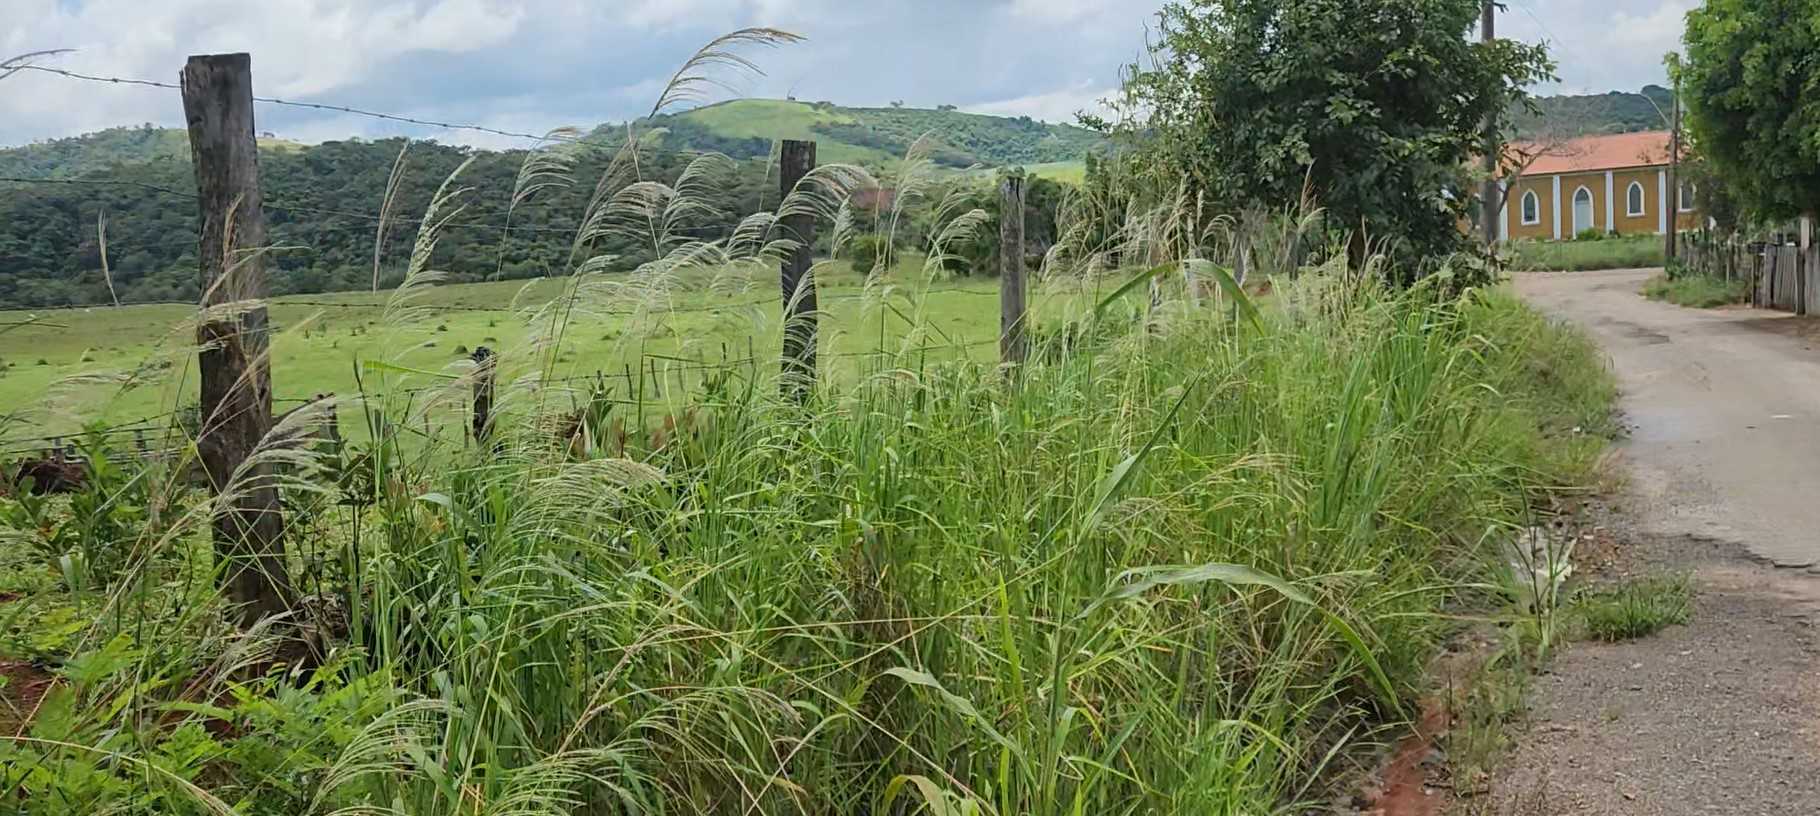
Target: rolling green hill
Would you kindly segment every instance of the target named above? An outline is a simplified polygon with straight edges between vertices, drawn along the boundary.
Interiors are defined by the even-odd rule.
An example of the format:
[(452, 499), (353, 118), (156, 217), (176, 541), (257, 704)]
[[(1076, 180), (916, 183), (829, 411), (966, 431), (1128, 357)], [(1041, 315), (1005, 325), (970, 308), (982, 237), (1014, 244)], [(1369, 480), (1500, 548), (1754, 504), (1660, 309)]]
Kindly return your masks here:
[[(196, 297), (195, 221), (189, 153), (184, 132), (145, 124), (0, 150), (0, 176), (34, 180), (0, 183), (0, 306), (35, 307), (122, 301), (187, 300)], [(1025, 164), (1051, 178), (1078, 178), (1081, 159), (1101, 138), (1085, 129), (945, 110), (853, 108), (775, 100), (741, 100), (639, 122), (640, 130), (663, 129), (641, 169), (649, 179), (674, 180), (694, 151), (718, 151), (738, 160), (726, 178), (717, 180), (721, 212), (685, 226), (707, 238), (727, 232), (738, 216), (759, 210), (776, 178), (764, 166), (777, 138), (816, 139), (820, 163), (846, 162), (888, 170), (924, 132), (942, 134), (931, 156), (940, 165), (955, 168)], [(423, 141), (410, 145), (399, 195), (399, 218), (381, 255), (381, 284), (396, 274), (408, 254), (417, 219), (443, 179), (469, 158), (472, 162), (460, 182), (470, 190), (458, 225), (445, 230), (432, 263), (453, 282), (524, 278), (563, 273), (568, 267), (570, 233), (625, 126), (601, 125), (576, 151), (575, 185), (548, 189), (508, 213), (524, 150), (477, 150)], [(261, 175), (273, 250), (267, 260), (274, 295), (370, 288), (374, 274), (375, 218), (402, 143), (399, 139), (331, 141), (308, 146), (262, 137)], [(615, 255), (627, 270), (651, 256), (650, 246), (611, 236), (592, 249)], [(105, 219), (112, 294), (103, 275), (99, 223)]]
[[(187, 166), (190, 157), (186, 134), (181, 129), (156, 127), (148, 123), (140, 126), (121, 126), (83, 135), (40, 142), (12, 148), (0, 149), (0, 176), (59, 179), (72, 178), (120, 164), (134, 164), (152, 162), (176, 162)], [(302, 143), (262, 136), (259, 140), (262, 147), (275, 151), (303, 149)]]
[[(826, 102), (751, 99), (731, 101), (640, 121), (639, 125), (664, 129), (663, 145), (679, 149), (719, 151), (739, 159), (768, 156), (773, 139), (817, 140), (819, 162), (837, 162), (879, 166), (903, 157), (915, 141), (927, 134), (934, 138), (931, 156), (939, 164), (955, 168), (1033, 164), (1079, 161), (1104, 140), (1097, 133), (1070, 125), (1047, 124), (1024, 117), (1011, 118), (961, 112), (946, 106), (939, 109), (842, 107)], [(604, 125), (594, 132), (597, 138), (613, 140), (624, 125)]]
[[(639, 129), (663, 128), (655, 142), (668, 149), (720, 152), (739, 160), (769, 156), (775, 139), (805, 139), (818, 141), (818, 160), (823, 163), (853, 163), (878, 168), (901, 158), (916, 139), (930, 133), (936, 138), (932, 156), (938, 164), (956, 168), (1077, 162), (1103, 140), (1098, 134), (1075, 126), (1046, 124), (1025, 117), (1011, 118), (959, 112), (951, 109), (879, 108), (847, 108), (824, 102), (750, 99), (731, 101), (638, 121)], [(0, 175), (33, 178), (73, 178), (121, 164), (188, 161), (187, 139), (182, 130), (144, 125), (112, 128), (84, 135), (0, 149)], [(587, 139), (610, 146), (622, 138), (624, 124), (598, 126)], [(273, 137), (261, 137), (261, 146), (271, 151), (308, 149), (303, 145)]]
[(1518, 132), (1533, 134), (1552, 131), (1563, 135), (1617, 133), (1668, 129), (1661, 114), (1670, 110), (1672, 103), (1671, 91), (1660, 86), (1647, 85), (1638, 93), (1614, 91), (1605, 94), (1552, 96), (1537, 99), (1538, 112), (1520, 111), (1517, 116)]
[[(0, 306), (42, 306), (108, 302), (111, 297), (101, 273), (98, 223), (105, 212), (109, 262), (116, 291), (123, 300), (192, 299), (195, 293), (195, 211), (183, 191), (193, 189), (184, 132), (144, 124), (0, 150), (0, 175), (67, 183), (0, 182)], [(927, 133), (936, 137), (929, 156), (939, 165), (953, 169), (1021, 165), (1050, 179), (1079, 183), (1082, 157), (1103, 142), (1097, 134), (1077, 127), (943, 109), (859, 108), (786, 100), (737, 100), (641, 121), (639, 127), (663, 130), (655, 140), (660, 157), (643, 165), (649, 177), (675, 178), (687, 156), (676, 151), (718, 151), (739, 160), (731, 178), (722, 181), (727, 216), (758, 210), (774, 180), (763, 165), (778, 138), (814, 139), (821, 163), (845, 162), (886, 170)], [(307, 145), (262, 137), (265, 197), (273, 241), (285, 248), (270, 257), (274, 294), (367, 288), (372, 283), (375, 229), (369, 214), (378, 210), (400, 141), (336, 141)], [(400, 200), (403, 217), (383, 252), (382, 267), (395, 270), (409, 250), (408, 234), (439, 183), (466, 158), (474, 159), (462, 182), (473, 188), (461, 221), (473, 226), (447, 231), (433, 261), (455, 281), (522, 278), (563, 272), (570, 250), (563, 232), (583, 210), (591, 183), (547, 192), (508, 215), (514, 181), (525, 152), (477, 150), (422, 142), (413, 144)], [(1613, 132), (1658, 126), (1655, 104), (1667, 106), (1664, 89), (1650, 86), (1643, 93), (1557, 97), (1541, 100), (1542, 113), (1522, 119), (1525, 127), (1564, 127), (1580, 132)], [(593, 132), (576, 169), (577, 179), (592, 179), (604, 165), (603, 150), (622, 137), (624, 125), (602, 125)], [(620, 254), (627, 269), (646, 257), (650, 248), (631, 244), (595, 248)], [(705, 221), (691, 227), (713, 234), (731, 224)]]

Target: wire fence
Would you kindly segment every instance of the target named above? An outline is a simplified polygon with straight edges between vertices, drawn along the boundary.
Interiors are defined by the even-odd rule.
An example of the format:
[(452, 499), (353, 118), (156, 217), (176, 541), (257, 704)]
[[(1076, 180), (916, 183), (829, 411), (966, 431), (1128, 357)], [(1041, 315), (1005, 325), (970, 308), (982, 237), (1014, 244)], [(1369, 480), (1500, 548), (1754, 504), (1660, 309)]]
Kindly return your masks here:
[[(601, 147), (623, 147), (628, 138), (605, 126), (584, 137), (560, 132), (537, 133), (468, 123), (448, 122), (339, 104), (254, 96), (254, 103), (345, 114), (402, 124), (523, 139), (534, 149), (553, 143)], [(141, 455), (160, 453), (148, 447), (147, 434), (181, 432), (186, 411), (174, 410), (72, 433), (0, 438), (0, 459), (43, 453), (93, 438), (113, 447), (113, 441), (131, 436)], [(642, 400), (647, 379), (661, 392), (664, 379), (681, 373), (752, 369), (761, 362), (753, 357), (712, 363), (675, 358), (644, 357), (636, 368), (628, 363), (623, 371), (523, 380), (536, 389), (586, 382), (595, 385), (618, 381), (628, 394), (637, 391)], [(382, 310), (394, 307), (431, 312), (533, 313), (551, 304), (490, 306), (462, 304), (380, 303), (280, 296), (266, 301), (270, 307)], [(361, 212), (276, 200), (263, 200), (262, 208), (285, 213), (358, 220), (358, 224), (310, 224), (312, 233), (383, 229), (388, 225), (417, 223), (423, 216), (385, 212)], [(579, 313), (590, 317), (688, 314), (784, 305), (781, 292), (760, 297), (684, 306), (665, 303), (639, 304), (631, 308), (583, 308)], [(19, 186), (130, 187), (189, 201), (200, 200), (196, 192), (135, 179), (0, 176), (0, 182)], [(96, 75), (39, 65), (26, 65), (21, 68), (84, 82), (138, 86), (181, 92), (178, 83), (126, 77)], [(438, 229), (469, 229), (513, 233), (579, 235), (584, 228), (474, 221), (439, 222)], [(889, 358), (901, 354), (947, 350), (962, 352), (1000, 342), (996, 339), (922, 346), (896, 352), (885, 350), (819, 354), (822, 359)], [(384, 393), (361, 393), (353, 396), (366, 403), (456, 392), (470, 381), (454, 377), (437, 384), (400, 388)], [(923, 293), (999, 297), (999, 289), (956, 287), (927, 288)], [(670, 234), (727, 236), (735, 224), (668, 229)], [(640, 143), (639, 152), (691, 158), (720, 154), (708, 150), (655, 149)], [(111, 308), (112, 303), (47, 306), (14, 310), (37, 313)], [(166, 306), (199, 308), (195, 301), (141, 299), (118, 302), (118, 306)], [(201, 236), (190, 234), (143, 246), (167, 247), (198, 244)], [(818, 299), (832, 301), (869, 297), (867, 292), (821, 291)], [(317, 397), (274, 398), (275, 406), (304, 406)], [(778, 148), (775, 140), (769, 155), (775, 160)], [(283, 249), (310, 249), (303, 246), (279, 246)], [(287, 224), (272, 225), (282, 233)]]
[[(57, 457), (81, 461), (87, 446), (99, 441), (107, 450), (138, 456), (168, 455), (183, 450), (183, 445), (170, 444), (174, 438), (190, 441), (198, 415), (194, 406), (62, 433), (0, 438), (0, 463), (31, 456)], [(508, 381), (508, 386), (539, 391), (562, 389), (578, 384), (601, 388), (616, 384), (620, 389), (616, 402), (633, 405), (649, 398), (664, 399), (668, 380), (691, 374), (737, 371), (754, 372), (768, 360), (755, 356), (713, 361), (647, 355), (636, 365), (627, 361), (620, 371), (605, 370), (554, 377), (541, 377), (531, 373)], [(275, 408), (289, 406), (300, 408), (327, 398), (342, 404), (384, 405), (399, 399), (414, 399), (427, 395), (453, 397), (465, 403), (475, 380), (469, 376), (445, 375), (440, 383), (350, 394), (344, 399), (331, 394), (272, 399)], [(847, 360), (865, 358), (888, 360), (936, 352), (962, 352), (999, 344), (997, 339), (979, 341), (923, 345), (905, 349), (826, 353), (818, 355), (825, 359)], [(147, 440), (154, 434), (161, 435), (156, 445)]]

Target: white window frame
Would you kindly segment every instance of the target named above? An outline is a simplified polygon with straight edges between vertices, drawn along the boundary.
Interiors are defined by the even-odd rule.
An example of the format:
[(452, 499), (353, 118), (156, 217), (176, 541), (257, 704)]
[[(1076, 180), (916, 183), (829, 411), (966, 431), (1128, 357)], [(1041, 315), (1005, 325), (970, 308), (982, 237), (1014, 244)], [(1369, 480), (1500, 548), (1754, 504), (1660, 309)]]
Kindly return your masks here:
[(1689, 182), (1681, 182), (1677, 191), (1677, 211), (1681, 213), (1694, 212), (1694, 203), (1697, 198), (1697, 185)]
[[(1641, 217), (1646, 215), (1647, 205), (1646, 192), (1640, 182), (1633, 181), (1628, 185), (1626, 195), (1627, 209), (1627, 217)], [(1631, 205), (1633, 200), (1632, 193), (1637, 193), (1634, 199), (1639, 205), (1633, 209)]]
[[(1539, 195), (1533, 190), (1526, 190), (1520, 201), (1520, 213), (1521, 225), (1530, 226), (1541, 224), (1539, 201)], [(1532, 203), (1534, 218), (1530, 217), (1532, 213)]]

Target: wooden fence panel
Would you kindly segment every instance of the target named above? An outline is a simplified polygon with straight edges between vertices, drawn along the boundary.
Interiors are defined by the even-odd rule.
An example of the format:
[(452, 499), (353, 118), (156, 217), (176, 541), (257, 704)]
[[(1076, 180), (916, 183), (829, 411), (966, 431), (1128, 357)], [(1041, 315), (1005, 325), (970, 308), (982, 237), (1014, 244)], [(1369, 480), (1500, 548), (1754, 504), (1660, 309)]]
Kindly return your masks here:
[(1777, 260), (1776, 267), (1777, 281), (1775, 307), (1783, 310), (1792, 312), (1796, 310), (1799, 291), (1799, 282), (1797, 276), (1797, 248), (1790, 246), (1781, 246), (1776, 248)]
[(1793, 248), (1801, 259), (1800, 268), (1805, 278), (1805, 285), (1801, 287), (1805, 297), (1805, 309), (1802, 314), (1820, 314), (1820, 288), (1815, 280), (1817, 255), (1811, 248), (1804, 253), (1798, 248)]

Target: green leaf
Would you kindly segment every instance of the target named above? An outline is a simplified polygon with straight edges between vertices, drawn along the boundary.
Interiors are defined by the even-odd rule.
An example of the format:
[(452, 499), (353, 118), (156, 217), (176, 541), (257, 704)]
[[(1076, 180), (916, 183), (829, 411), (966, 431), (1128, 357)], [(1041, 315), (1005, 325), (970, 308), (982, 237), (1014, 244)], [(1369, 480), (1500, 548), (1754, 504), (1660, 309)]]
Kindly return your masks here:
[(884, 791), (880, 812), (888, 813), (894, 812), (890, 807), (902, 790), (906, 783), (913, 785), (917, 790), (931, 816), (962, 816), (962, 810), (951, 805), (947, 793), (925, 776), (913, 774), (894, 777)]
[(898, 678), (907, 683), (934, 691), (949, 708), (973, 721), (998, 744), (1018, 757), (1021, 767), (1027, 767), (1022, 749), (999, 732), (993, 724), (980, 714), (970, 701), (947, 690), (936, 677), (925, 672), (904, 667), (894, 667), (886, 670), (884, 674)]
[(1252, 299), (1248, 296), (1232, 274), (1230, 269), (1216, 265), (1204, 259), (1190, 259), (1184, 263), (1197, 275), (1205, 275), (1215, 279), (1224, 293), (1232, 299), (1239, 314), (1244, 316), (1254, 329), (1263, 330), (1261, 316)]
[(1095, 496), (1081, 529), (1088, 530), (1096, 526), (1115, 495), (1121, 491), (1131, 476), (1159, 443), (1164, 433), (1171, 427), (1176, 416), (1189, 397), (1200, 383), (1203, 375), (1192, 382), (1184, 389), (1167, 414), (1142, 447), (1117, 465), (1100, 480), (1095, 492)]
[(1364, 666), (1386, 705), (1401, 716), (1403, 709), (1394, 685), (1360, 633), (1342, 618), (1316, 603), (1314, 599), (1282, 578), (1241, 565), (1225, 563), (1209, 563), (1195, 566), (1157, 566), (1127, 570), (1114, 579), (1113, 584), (1080, 615), (1081, 619), (1108, 605), (1138, 597), (1156, 588), (1194, 585), (1209, 582), (1217, 582), (1232, 586), (1255, 586), (1267, 588), (1295, 603), (1306, 606), (1321, 614)]
[(1120, 286), (1104, 298), (1094, 307), (1093, 318), (1097, 320), (1109, 305), (1117, 301), (1137, 287), (1175, 268), (1176, 264), (1166, 263), (1141, 272), (1130, 280)]

